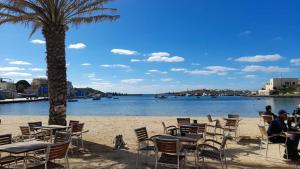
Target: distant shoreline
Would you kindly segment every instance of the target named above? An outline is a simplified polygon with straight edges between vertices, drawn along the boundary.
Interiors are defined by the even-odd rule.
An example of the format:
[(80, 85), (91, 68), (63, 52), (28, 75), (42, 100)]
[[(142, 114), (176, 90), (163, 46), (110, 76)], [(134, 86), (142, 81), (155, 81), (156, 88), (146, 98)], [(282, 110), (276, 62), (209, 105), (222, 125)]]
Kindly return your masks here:
[(271, 97), (276, 98), (300, 98), (300, 96), (287, 96), (275, 95), (272, 95), (268, 96), (244, 96), (247, 97), (256, 97), (269, 98), (273, 98)]
[(0, 100), (0, 104), (6, 104), (19, 103), (34, 102), (41, 101), (45, 101), (50, 100), (46, 97), (38, 97), (40, 98), (35, 98), (31, 99), (23, 98), (10, 99)]

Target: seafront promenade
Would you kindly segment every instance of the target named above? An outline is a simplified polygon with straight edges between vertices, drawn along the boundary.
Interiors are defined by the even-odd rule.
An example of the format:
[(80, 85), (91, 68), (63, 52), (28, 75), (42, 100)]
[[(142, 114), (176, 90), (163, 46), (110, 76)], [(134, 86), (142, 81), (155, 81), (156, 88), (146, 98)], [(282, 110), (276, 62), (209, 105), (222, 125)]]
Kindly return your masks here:
[(49, 99), (46, 97), (39, 97), (37, 98), (20, 98), (10, 99), (0, 100), (0, 104), (4, 104), (15, 103), (21, 103), (30, 102), (45, 101)]

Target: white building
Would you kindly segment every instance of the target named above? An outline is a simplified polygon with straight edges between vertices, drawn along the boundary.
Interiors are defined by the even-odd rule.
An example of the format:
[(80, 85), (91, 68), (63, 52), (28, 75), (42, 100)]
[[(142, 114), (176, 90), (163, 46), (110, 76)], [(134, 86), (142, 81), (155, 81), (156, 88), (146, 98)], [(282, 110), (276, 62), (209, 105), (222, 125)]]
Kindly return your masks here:
[(267, 84), (262, 87), (262, 89), (258, 91), (258, 94), (261, 95), (270, 95), (275, 91), (284, 87), (296, 87), (299, 83), (300, 81), (296, 78), (271, 78)]

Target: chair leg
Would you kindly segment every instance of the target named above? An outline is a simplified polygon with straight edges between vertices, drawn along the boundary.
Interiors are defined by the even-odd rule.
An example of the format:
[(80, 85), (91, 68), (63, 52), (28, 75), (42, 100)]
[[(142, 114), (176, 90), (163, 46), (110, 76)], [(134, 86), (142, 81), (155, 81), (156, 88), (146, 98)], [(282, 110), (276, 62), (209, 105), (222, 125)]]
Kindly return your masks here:
[(228, 169), (226, 157), (224, 154), (225, 167), (227, 169)]
[(137, 154), (136, 165), (136, 169), (138, 169), (139, 159), (139, 151), (138, 149)]
[(268, 147), (269, 143), (267, 141), (266, 153), (266, 157), (267, 159)]

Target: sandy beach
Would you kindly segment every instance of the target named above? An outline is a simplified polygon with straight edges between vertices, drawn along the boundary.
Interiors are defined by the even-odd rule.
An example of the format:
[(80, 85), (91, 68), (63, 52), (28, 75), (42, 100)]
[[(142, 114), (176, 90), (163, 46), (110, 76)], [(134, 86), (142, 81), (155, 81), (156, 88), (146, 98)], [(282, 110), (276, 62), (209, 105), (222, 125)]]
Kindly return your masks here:
[[(161, 121), (164, 121), (168, 125), (176, 125), (176, 117), (156, 116), (68, 116), (67, 120), (78, 120), (85, 123), (84, 128), (90, 132), (84, 134), (84, 148), (69, 155), (70, 167), (76, 169), (90, 169), (94, 168), (101, 169), (135, 169), (136, 153), (136, 139), (133, 129), (146, 126), (149, 134), (150, 135), (162, 134), (163, 130)], [(258, 138), (260, 134), (257, 126), (260, 122), (258, 118), (242, 118), (240, 125), (240, 136), (246, 139), (242, 139), (239, 141), (228, 141), (228, 168), (273, 168), (296, 168), (295, 164), (283, 160), (282, 156), (279, 152), (278, 145), (270, 145), (269, 147), (268, 158), (265, 158), (265, 148), (260, 151)], [(27, 125), (27, 122), (36, 121), (42, 121), (43, 123), (47, 123), (48, 116), (1, 116), (2, 122), (0, 126), (0, 134), (11, 133), (15, 136), (20, 134), (19, 126), (23, 125)], [(122, 134), (129, 150), (113, 150), (113, 139), (117, 134)], [(144, 169), (154, 168), (154, 153), (150, 156), (142, 155), (142, 159), (139, 168)], [(205, 168), (221, 168), (221, 165), (217, 161), (206, 160)], [(188, 156), (187, 168), (195, 168), (194, 166), (193, 155)], [(207, 117), (191, 117), (192, 120), (196, 119), (200, 122), (208, 122)]]

